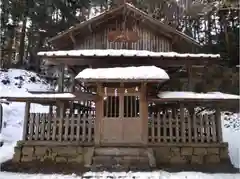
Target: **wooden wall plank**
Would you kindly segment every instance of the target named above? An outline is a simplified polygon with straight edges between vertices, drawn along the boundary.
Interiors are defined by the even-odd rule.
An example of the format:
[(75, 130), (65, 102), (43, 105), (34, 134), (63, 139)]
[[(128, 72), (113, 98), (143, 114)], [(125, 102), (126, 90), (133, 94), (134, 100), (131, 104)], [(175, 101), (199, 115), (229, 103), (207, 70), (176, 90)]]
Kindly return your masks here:
[[(98, 29), (98, 31), (95, 31), (90, 34), (83, 39), (77, 37), (77, 45), (75, 49), (125, 49), (144, 50), (160, 52), (165, 52), (172, 51), (172, 49), (171, 40), (163, 35), (157, 34), (143, 27), (134, 24), (134, 28), (137, 33), (138, 33), (139, 39), (137, 42), (131, 43), (127, 45), (126, 42), (112, 42), (108, 41), (107, 36), (108, 38), (108, 32), (110, 32), (112, 28), (107, 26), (103, 28)], [(118, 27), (121, 28), (122, 25), (121, 22), (116, 22)], [(156, 44), (160, 44), (157, 46), (156, 48)]]

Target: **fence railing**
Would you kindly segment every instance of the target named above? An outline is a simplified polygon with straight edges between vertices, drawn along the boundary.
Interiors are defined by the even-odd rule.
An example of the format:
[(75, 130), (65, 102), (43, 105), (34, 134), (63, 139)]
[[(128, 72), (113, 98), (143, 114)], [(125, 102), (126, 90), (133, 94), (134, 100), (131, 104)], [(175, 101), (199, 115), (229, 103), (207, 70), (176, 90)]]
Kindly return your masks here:
[(67, 116), (63, 118), (60, 118), (48, 113), (30, 113), (30, 114), (27, 121), (25, 125), (26, 125), (24, 133), (24, 140), (27, 141), (60, 141), (58, 142), (64, 141), (73, 142), (75, 141), (81, 143), (92, 143), (94, 139), (94, 117), (90, 116), (83, 115), (79, 115)]
[(217, 123), (218, 123), (217, 118), (215, 114), (193, 115), (183, 115), (185, 116), (178, 115), (174, 115), (174, 117), (171, 112), (167, 113), (154, 115), (153, 114), (150, 120), (148, 128), (148, 137), (149, 143), (161, 143), (165, 142), (176, 143), (205, 143), (222, 142), (219, 136), (221, 131), (219, 131)]

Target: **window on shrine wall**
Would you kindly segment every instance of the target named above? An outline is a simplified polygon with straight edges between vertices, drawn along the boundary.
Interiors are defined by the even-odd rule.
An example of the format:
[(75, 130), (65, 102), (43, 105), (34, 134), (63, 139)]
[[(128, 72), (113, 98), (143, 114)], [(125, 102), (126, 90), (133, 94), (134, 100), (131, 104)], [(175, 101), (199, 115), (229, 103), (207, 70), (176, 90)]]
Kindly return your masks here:
[(140, 107), (139, 102), (139, 97), (137, 96), (124, 96), (124, 117), (127, 118), (131, 118), (138, 117), (140, 116), (139, 109), (140, 108), (139, 105)]
[(120, 104), (119, 100), (119, 96), (107, 96), (104, 100), (104, 117), (111, 118), (115, 118), (120, 116), (119, 113), (119, 104)]

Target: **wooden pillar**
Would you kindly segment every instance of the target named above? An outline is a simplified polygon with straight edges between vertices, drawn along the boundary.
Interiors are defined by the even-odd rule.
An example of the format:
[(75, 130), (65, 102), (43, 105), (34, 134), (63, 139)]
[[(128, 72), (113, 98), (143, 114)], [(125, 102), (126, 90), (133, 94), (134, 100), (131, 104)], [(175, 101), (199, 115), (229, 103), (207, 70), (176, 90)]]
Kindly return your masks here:
[(141, 89), (140, 96), (140, 114), (142, 122), (142, 140), (143, 144), (147, 144), (148, 142), (148, 109), (147, 92), (147, 85), (146, 83), (142, 83), (141, 86), (140, 91)]
[(75, 92), (75, 78), (74, 74), (71, 74), (71, 81), (70, 92)]
[[(3, 108), (1, 102), (0, 104), (0, 133), (1, 133), (3, 125), (2, 126), (3, 122)], [(0, 148), (3, 144), (3, 141), (0, 141)]]
[(60, 64), (59, 68), (59, 72), (58, 85), (58, 92), (64, 92), (64, 64)]
[[(69, 75), (71, 76), (71, 77), (70, 92), (73, 93), (75, 92), (75, 78), (74, 74)], [(73, 115), (74, 111), (74, 101), (70, 101), (70, 113), (72, 113)]]
[(96, 111), (96, 116), (94, 128), (94, 143), (96, 144), (100, 144), (101, 136), (101, 122), (103, 115), (103, 91), (102, 86), (101, 84), (97, 84), (97, 94), (98, 96), (95, 101)]
[[(1, 134), (3, 120), (3, 108), (1, 102), (0, 104), (0, 132)], [(1, 145), (0, 144), (0, 146), (1, 146)]]
[(222, 131), (221, 118), (221, 114), (220, 107), (218, 106), (216, 106), (215, 121), (216, 121), (217, 131), (217, 138), (218, 140), (216, 141), (221, 142), (223, 141), (222, 136)]
[(31, 103), (30, 102), (26, 102), (25, 110), (24, 117), (24, 122), (23, 131), (22, 140), (25, 140), (26, 138), (27, 133), (27, 129), (30, 113), (30, 105)]
[[(64, 92), (64, 64), (60, 64), (59, 67), (59, 71), (58, 86), (58, 92)], [(61, 116), (61, 110), (63, 109), (60, 109), (64, 106), (59, 102), (57, 102), (58, 106), (57, 104), (57, 116)]]
[[(193, 90), (193, 85), (192, 70), (192, 65), (191, 64), (187, 64), (188, 78), (188, 87), (187, 91), (193, 91), (194, 89)], [(195, 112), (195, 111), (194, 107), (191, 107), (191, 106), (187, 108), (189, 112), (190, 117), (193, 118), (193, 116)]]
[(64, 106), (64, 102), (62, 101), (57, 101), (56, 104), (57, 108), (56, 113), (57, 111), (57, 117), (62, 117), (63, 119), (65, 111)]
[(186, 130), (185, 121), (184, 108), (184, 104), (182, 103), (180, 103), (180, 113), (181, 127), (181, 138), (183, 143), (187, 142), (186, 141)]
[(193, 91), (193, 85), (192, 72), (192, 65), (191, 64), (187, 64), (188, 79), (188, 91)]
[(52, 115), (53, 113), (53, 106), (51, 104), (49, 107), (49, 114)]

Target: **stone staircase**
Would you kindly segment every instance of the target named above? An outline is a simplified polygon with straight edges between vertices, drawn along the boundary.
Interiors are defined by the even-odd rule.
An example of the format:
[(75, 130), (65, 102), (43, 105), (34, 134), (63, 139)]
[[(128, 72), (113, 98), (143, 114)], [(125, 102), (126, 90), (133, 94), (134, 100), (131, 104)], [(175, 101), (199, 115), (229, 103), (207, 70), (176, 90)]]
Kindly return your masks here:
[(100, 148), (95, 148), (92, 160), (92, 169), (100, 170), (104, 170), (108, 169), (112, 170), (116, 169), (117, 170), (132, 170), (136, 169), (147, 170), (155, 167), (157, 165), (156, 164), (152, 149), (146, 148), (131, 148), (123, 147), (118, 148), (110, 147), (98, 147)]

